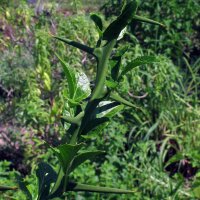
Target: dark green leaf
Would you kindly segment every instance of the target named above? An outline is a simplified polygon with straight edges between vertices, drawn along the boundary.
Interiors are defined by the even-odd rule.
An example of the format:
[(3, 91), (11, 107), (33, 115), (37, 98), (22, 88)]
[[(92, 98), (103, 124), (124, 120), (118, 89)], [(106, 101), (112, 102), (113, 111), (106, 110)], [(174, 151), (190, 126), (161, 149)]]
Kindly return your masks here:
[(36, 176), (37, 174), (39, 184), (37, 185), (39, 186), (38, 191), (38, 200), (48, 199), (47, 198), (48, 194), (49, 196), (50, 185), (55, 182), (57, 178), (57, 174), (56, 173), (51, 166), (46, 163), (40, 163), (37, 170), (36, 171)]
[(51, 147), (53, 151), (54, 151), (60, 162), (64, 173), (66, 173), (67, 169), (69, 169), (69, 167), (71, 163), (71, 162), (74, 158), (79, 150), (80, 150), (82, 146), (83, 147), (84, 144), (82, 143), (75, 145), (68, 144), (60, 145), (59, 146), (54, 148), (52, 147)]
[(93, 53), (94, 49), (92, 48), (77, 42), (67, 39), (55, 36), (53, 37), (55, 38), (70, 45), (79, 49), (93, 55)]
[(121, 62), (121, 56), (119, 57), (117, 57), (113, 66), (112, 67), (111, 72), (111, 76), (114, 81), (117, 81), (119, 73)]
[(21, 176), (17, 175), (16, 174), (16, 179), (19, 186), (19, 187), (26, 196), (27, 200), (32, 200), (32, 196), (30, 192), (27, 188), (26, 185), (23, 180)]
[(137, 8), (137, 4), (136, 1), (132, 1), (132, 2), (127, 3), (119, 17), (117, 17), (117, 19), (110, 24), (104, 32), (103, 35), (103, 39), (109, 41), (114, 40), (112, 39), (117, 39), (121, 32), (131, 21), (135, 14)]
[(105, 154), (105, 152), (103, 151), (95, 151), (91, 152), (85, 152), (76, 156), (73, 161), (70, 169), (71, 172), (84, 162), (87, 160), (91, 160), (95, 159), (98, 155)]
[(165, 165), (165, 167), (166, 167), (171, 164), (175, 162), (177, 162), (185, 158), (183, 154), (180, 152), (174, 155), (174, 156), (169, 159)]
[(109, 121), (109, 118), (105, 117), (101, 117), (103, 118), (97, 118), (93, 119), (88, 122), (87, 127), (86, 125), (82, 132), (82, 134), (86, 134), (98, 127), (100, 125), (104, 123)]
[(101, 19), (99, 15), (93, 13), (93, 14), (90, 15), (91, 18), (95, 24), (97, 28), (101, 31), (103, 30), (103, 24)]

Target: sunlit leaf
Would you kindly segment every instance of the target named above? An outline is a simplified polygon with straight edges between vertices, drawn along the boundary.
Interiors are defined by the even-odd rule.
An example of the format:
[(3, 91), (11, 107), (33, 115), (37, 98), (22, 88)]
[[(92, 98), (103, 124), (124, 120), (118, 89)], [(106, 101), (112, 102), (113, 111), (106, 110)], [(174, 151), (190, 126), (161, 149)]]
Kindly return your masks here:
[(76, 79), (74, 70), (70, 68), (68, 64), (61, 59), (59, 55), (56, 54), (56, 55), (61, 63), (63, 67), (63, 70), (67, 79), (69, 91), (70, 97), (72, 99), (74, 95), (76, 83)]

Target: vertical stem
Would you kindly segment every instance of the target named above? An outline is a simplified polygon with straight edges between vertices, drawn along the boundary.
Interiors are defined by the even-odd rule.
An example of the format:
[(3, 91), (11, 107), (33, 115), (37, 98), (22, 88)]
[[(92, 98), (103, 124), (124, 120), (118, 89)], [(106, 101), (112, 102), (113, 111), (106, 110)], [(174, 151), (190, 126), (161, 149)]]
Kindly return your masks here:
[[(76, 144), (78, 135), (79, 135), (82, 130), (81, 127), (84, 127), (83, 122), (86, 123), (87, 123), (87, 119), (85, 122), (86, 116), (91, 116), (92, 113), (90, 109), (94, 107), (94, 100), (97, 99), (101, 98), (104, 89), (107, 72), (108, 66), (108, 62), (113, 48), (116, 43), (116, 40), (112, 40), (104, 47), (102, 49), (99, 56), (97, 71), (96, 79), (95, 83), (95, 87), (91, 95), (91, 97), (87, 104), (86, 109), (84, 115), (84, 117), (81, 120), (80, 124), (77, 128), (72, 136), (70, 143), (71, 144)], [(90, 117), (87, 117), (88, 118)]]
[(116, 43), (116, 40), (111, 40), (106, 46), (102, 48), (102, 54), (99, 59), (97, 71), (97, 74), (95, 83), (96, 87), (95, 87), (91, 96), (91, 100), (97, 99), (101, 97), (104, 87), (107, 73), (108, 65), (109, 58), (111, 54), (113, 48)]

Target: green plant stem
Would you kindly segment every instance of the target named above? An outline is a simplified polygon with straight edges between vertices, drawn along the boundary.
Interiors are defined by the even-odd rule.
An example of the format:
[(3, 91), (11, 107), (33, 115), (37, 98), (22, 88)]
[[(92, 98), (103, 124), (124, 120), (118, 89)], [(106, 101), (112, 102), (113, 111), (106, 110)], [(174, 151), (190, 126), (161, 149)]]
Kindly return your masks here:
[[(106, 77), (108, 66), (108, 61), (109, 59), (113, 48), (116, 43), (116, 40), (112, 40), (101, 49), (98, 49), (98, 52), (96, 52), (98, 59), (97, 70), (97, 74), (95, 83), (95, 87), (91, 95), (91, 97), (86, 107), (88, 109), (86, 109), (83, 117), (79, 119), (79, 124), (77, 128), (72, 136), (70, 143), (71, 144), (76, 144), (78, 135), (80, 134), (83, 129), (83, 128), (87, 122), (87, 119), (89, 119), (92, 113), (91, 110), (93, 110), (96, 105), (94, 102), (94, 100), (102, 98), (103, 93), (104, 95), (104, 90)], [(83, 118), (85, 123), (83, 126)]]
[(102, 48), (102, 52), (99, 53), (101, 54), (99, 58), (97, 54), (98, 59), (97, 74), (95, 83), (95, 87), (92, 93), (91, 97), (91, 101), (95, 99), (101, 98), (102, 93), (104, 89), (106, 77), (108, 66), (108, 61), (111, 54), (113, 48), (116, 43), (116, 40), (111, 40), (107, 45)]

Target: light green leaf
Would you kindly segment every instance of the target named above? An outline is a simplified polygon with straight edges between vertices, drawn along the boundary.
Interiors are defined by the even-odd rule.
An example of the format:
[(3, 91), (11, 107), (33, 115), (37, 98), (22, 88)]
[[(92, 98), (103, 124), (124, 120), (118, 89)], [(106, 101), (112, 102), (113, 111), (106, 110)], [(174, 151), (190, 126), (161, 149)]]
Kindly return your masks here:
[(81, 72), (77, 73), (77, 85), (73, 98), (74, 101), (78, 103), (82, 101), (82, 100), (86, 98), (91, 94), (90, 83), (88, 78), (85, 73)]
[(110, 118), (114, 116), (114, 115), (122, 110), (124, 106), (119, 104), (118, 102), (104, 101), (103, 101), (99, 103), (99, 107), (98, 105), (96, 112), (97, 110), (97, 116), (100, 117), (106, 117)]
[(67, 189), (69, 191), (83, 191), (92, 192), (103, 193), (107, 193), (124, 194), (130, 194), (135, 193), (135, 191), (119, 189), (106, 187), (95, 186), (83, 184), (75, 183), (70, 182)]
[(122, 97), (120, 96), (116, 93), (111, 93), (110, 98), (118, 102), (131, 107), (139, 109), (138, 107), (133, 104)]
[(150, 19), (148, 19), (148, 18), (136, 15), (133, 17), (133, 21), (134, 20), (138, 21), (152, 24), (157, 25), (164, 27), (166, 26), (161, 23)]
[(63, 62), (65, 61), (63, 60), (56, 54), (57, 57), (62, 64), (65, 75), (67, 79), (69, 91), (70, 97), (72, 100), (75, 91), (76, 83), (76, 79), (74, 70), (69, 67), (67, 63)]

